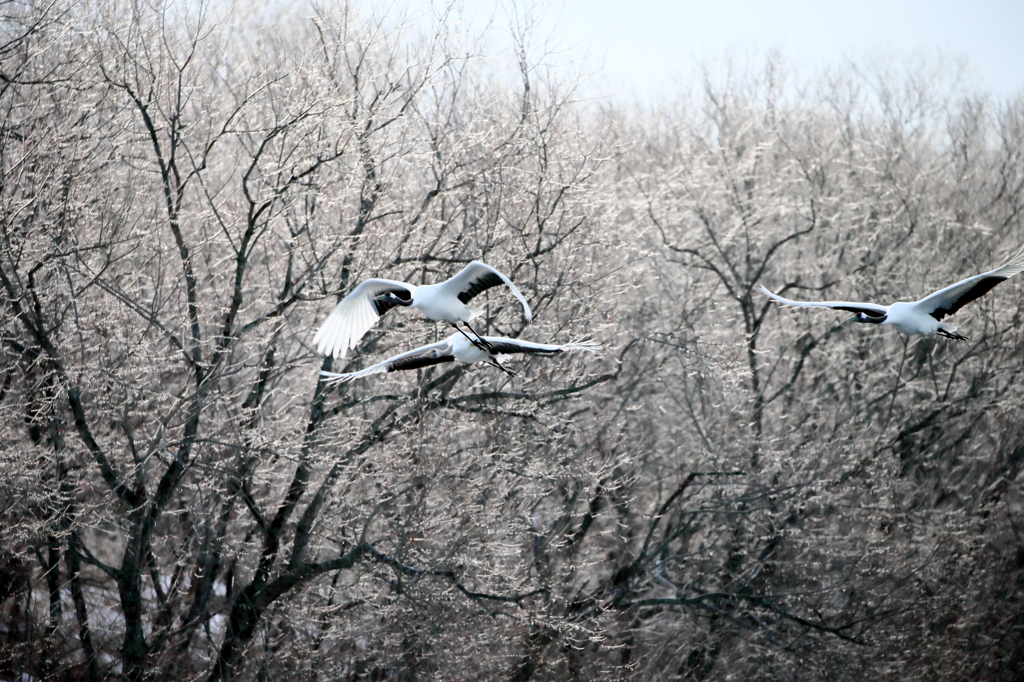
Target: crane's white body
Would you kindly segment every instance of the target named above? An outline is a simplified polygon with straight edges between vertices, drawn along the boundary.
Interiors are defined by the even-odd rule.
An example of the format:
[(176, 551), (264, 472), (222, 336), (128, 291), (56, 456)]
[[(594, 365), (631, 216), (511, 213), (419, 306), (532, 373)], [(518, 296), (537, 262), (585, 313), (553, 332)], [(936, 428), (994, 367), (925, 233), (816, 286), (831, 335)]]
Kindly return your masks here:
[(1024, 246), (1004, 266), (963, 280), (933, 293), (915, 302), (897, 302), (887, 306), (870, 303), (838, 301), (807, 302), (787, 299), (773, 293), (761, 285), (761, 290), (773, 300), (786, 305), (798, 307), (822, 307), (858, 313), (851, 319), (861, 322), (891, 325), (906, 335), (922, 335), (939, 334), (950, 338), (963, 340), (967, 338), (957, 332), (956, 327), (942, 322), (942, 318), (953, 314), (968, 303), (981, 297), (1000, 283), (1024, 270)]
[(486, 344), (477, 344), (458, 331), (440, 342), (427, 345), (396, 356), (356, 372), (344, 373), (320, 372), (326, 382), (343, 383), (371, 375), (419, 368), (441, 363), (457, 361), (467, 364), (485, 363), (504, 369), (502, 363), (515, 353), (535, 354), (548, 356), (569, 351), (597, 352), (601, 350), (593, 341), (577, 341), (559, 345), (534, 343), (505, 337), (479, 337)]
[(532, 313), (526, 300), (512, 281), (493, 267), (477, 261), (472, 261), (456, 275), (441, 283), (418, 286), (399, 281), (375, 278), (364, 280), (337, 304), (316, 334), (313, 340), (320, 354), (343, 358), (390, 308), (399, 305), (417, 308), (428, 318), (453, 324), (460, 322), (467, 323), (482, 313), (465, 303), (490, 287), (505, 284), (522, 304), (526, 321), (532, 322)]
[(956, 327), (942, 323), (927, 313), (921, 313), (917, 308), (917, 303), (897, 302), (888, 306), (888, 311), (884, 320), (881, 324), (887, 324), (891, 325), (901, 332), (907, 335), (928, 335), (937, 333), (940, 329), (951, 334), (956, 331)]
[[(447, 339), (453, 357), (458, 361), (465, 364), (472, 364), (489, 361), (499, 363), (508, 358), (508, 354), (494, 354), (482, 347), (471, 342), (466, 336), (456, 333)], [(544, 347), (553, 351), (561, 350), (559, 346), (548, 346)], [(502, 337), (483, 337), (485, 341), (497, 340)], [(533, 344), (539, 347), (540, 344)]]
[(451, 323), (471, 321), (482, 314), (482, 310), (470, 307), (448, 292), (445, 283), (418, 286), (413, 289), (412, 307), (416, 308), (427, 317), (433, 320)]

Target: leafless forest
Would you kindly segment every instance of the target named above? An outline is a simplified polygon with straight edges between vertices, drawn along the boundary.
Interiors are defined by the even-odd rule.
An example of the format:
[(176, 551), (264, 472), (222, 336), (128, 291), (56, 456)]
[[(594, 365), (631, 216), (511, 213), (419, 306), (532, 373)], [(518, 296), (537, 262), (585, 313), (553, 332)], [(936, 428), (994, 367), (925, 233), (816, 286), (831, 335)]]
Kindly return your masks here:
[[(1010, 280), (954, 318), (970, 341), (903, 337), (891, 328), (843, 323), (841, 314), (769, 306), (758, 284), (802, 298), (911, 299), (1000, 264), (1024, 243), (1024, 102), (971, 93), (948, 69), (880, 63), (797, 77), (778, 59), (709, 71), (703, 86), (655, 107), (585, 98), (578, 69), (544, 50), (524, 12), (500, 26), (513, 48), (492, 54), (439, 8), (426, 29), (355, 6), (307, 4), (295, 10), (93, 0), (0, 1), (0, 679), (105, 680), (1011, 680), (1024, 669), (1024, 277)], [(412, 311), (391, 312), (344, 363), (318, 357), (309, 342), (338, 297), (371, 275), (422, 283), (444, 279), (475, 258), (496, 266), (516, 281), (536, 313), (530, 327), (507, 289), (487, 292), (483, 332), (554, 343), (594, 338), (606, 352), (514, 361), (515, 378), (485, 366), (443, 366), (326, 388), (316, 370), (350, 371), (451, 333)]]

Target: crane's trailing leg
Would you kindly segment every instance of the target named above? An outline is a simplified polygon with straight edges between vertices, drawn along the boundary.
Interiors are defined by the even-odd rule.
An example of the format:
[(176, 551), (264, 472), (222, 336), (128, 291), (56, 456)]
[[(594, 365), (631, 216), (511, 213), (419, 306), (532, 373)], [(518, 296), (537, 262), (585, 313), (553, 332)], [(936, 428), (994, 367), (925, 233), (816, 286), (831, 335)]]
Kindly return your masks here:
[(936, 333), (947, 338), (957, 340), (969, 340), (969, 338), (961, 334), (953, 327), (946, 325), (942, 325), (937, 329)]
[(487, 342), (483, 336), (475, 331), (468, 322), (463, 322), (477, 338), (480, 344), (484, 344), (481, 347), (485, 349), (489, 352), (493, 352), (493, 348), (489, 342)]
[(517, 373), (505, 367), (496, 361), (492, 363), (491, 362), (487, 362), (500, 369), (510, 376), (514, 377), (518, 376)]
[[(472, 337), (468, 334), (455, 323), (448, 323), (464, 336), (475, 346), (488, 353), (491, 353), (492, 349), (491, 345), (482, 338), (470, 327), (470, 330), (477, 338)], [(465, 324), (469, 327), (468, 323)]]

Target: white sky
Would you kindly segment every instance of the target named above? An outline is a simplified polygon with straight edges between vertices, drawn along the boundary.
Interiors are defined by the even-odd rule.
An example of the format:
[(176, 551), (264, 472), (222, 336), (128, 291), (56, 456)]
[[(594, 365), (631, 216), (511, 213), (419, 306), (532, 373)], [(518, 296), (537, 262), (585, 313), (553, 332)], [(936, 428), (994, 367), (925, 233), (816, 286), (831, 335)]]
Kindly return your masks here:
[[(543, 17), (540, 32), (552, 36), (567, 58), (583, 58), (584, 70), (595, 74), (594, 82), (604, 94), (635, 95), (651, 100), (672, 94), (681, 82), (688, 82), (701, 60), (720, 62), (729, 56), (759, 55), (779, 47), (787, 63), (807, 75), (829, 65), (883, 55), (905, 60), (922, 56), (953, 61), (965, 58), (968, 66), (965, 83), (970, 90), (988, 91), (1000, 97), (1024, 96), (1024, 0), (858, 0), (844, 3), (804, 0), (557, 0), (542, 2), (537, 6)], [(505, 23), (506, 3), (501, 0), (464, 0), (466, 18), (494, 16), (499, 26)]]

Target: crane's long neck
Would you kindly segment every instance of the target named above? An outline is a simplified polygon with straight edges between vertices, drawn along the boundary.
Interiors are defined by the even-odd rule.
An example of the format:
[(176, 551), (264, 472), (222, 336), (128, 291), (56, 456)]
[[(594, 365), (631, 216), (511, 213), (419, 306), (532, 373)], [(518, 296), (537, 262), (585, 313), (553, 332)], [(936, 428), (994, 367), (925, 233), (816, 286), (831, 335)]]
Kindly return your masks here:
[(393, 293), (389, 292), (373, 300), (374, 305), (378, 316), (383, 316), (387, 311), (396, 306), (407, 307), (413, 305), (413, 297), (411, 296), (407, 299), (400, 298)]
[(875, 317), (867, 315), (863, 313), (858, 313), (857, 315), (850, 319), (857, 322), (875, 324), (882, 324), (887, 322), (888, 315), (886, 315)]

